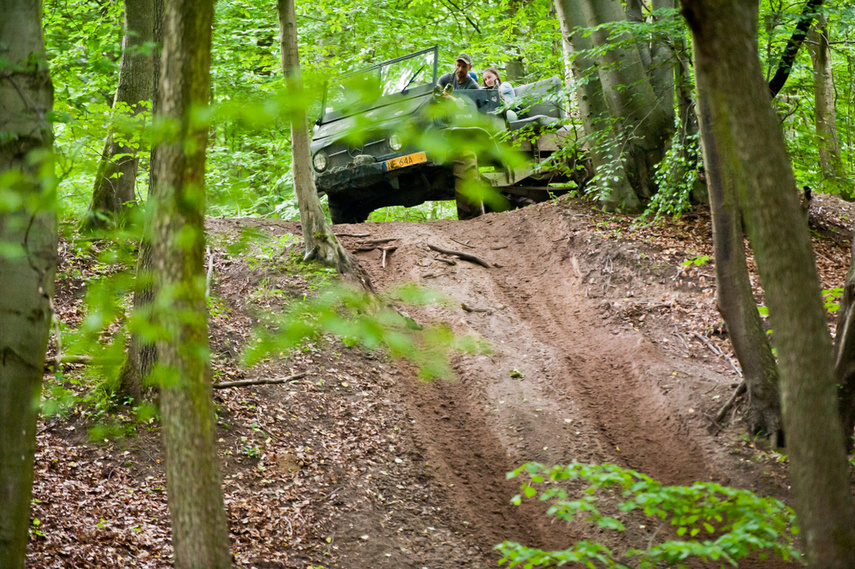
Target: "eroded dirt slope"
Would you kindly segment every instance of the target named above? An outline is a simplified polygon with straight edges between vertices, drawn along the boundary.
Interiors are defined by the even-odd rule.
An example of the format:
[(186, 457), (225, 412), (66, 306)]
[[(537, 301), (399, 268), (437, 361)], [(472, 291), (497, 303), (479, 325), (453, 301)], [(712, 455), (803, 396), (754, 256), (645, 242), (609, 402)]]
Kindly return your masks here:
[[(618, 549), (646, 545), (656, 528), (637, 523), (620, 534), (599, 534), (581, 525), (570, 527), (549, 520), (538, 503), (509, 504), (519, 486), (504, 474), (524, 462), (610, 462), (640, 470), (672, 485), (710, 479), (788, 499), (785, 465), (741, 438), (738, 405), (721, 426), (711, 420), (739, 383), (714, 305), (714, 268), (702, 258), (711, 255), (709, 221), (703, 211), (661, 231), (656, 226), (634, 229), (627, 220), (602, 217), (586, 202), (545, 204), (462, 222), (360, 224), (335, 226), (344, 245), (355, 254), (378, 291), (406, 281), (442, 291), (450, 301), (426, 308), (398, 307), (421, 323), (445, 322), (458, 334), (476, 334), (493, 346), (489, 354), (453, 356), (456, 381), (421, 382), (410, 367), (333, 341), (245, 370), (237, 362), (260, 310), (279, 311), (314, 286), (282, 268), (288, 254), (262, 256), (257, 249), (232, 258), (226, 250), (249, 227), (298, 248), (299, 225), (269, 220), (210, 220), (214, 306), (210, 323), (216, 380), (287, 378), (286, 383), (216, 390), (226, 506), (237, 567), (413, 568), (494, 567), (498, 558), (492, 547), (504, 539), (554, 549), (586, 536), (601, 539)], [(85, 436), (93, 417), (75, 416), (42, 424), (38, 438), (34, 514), (40, 525), (29, 544), (31, 567), (166, 567), (171, 565), (165, 484), (157, 423), (118, 443), (93, 443)], [(846, 220), (825, 217), (811, 222), (827, 238), (817, 241), (824, 287), (838, 286), (848, 263)], [(80, 321), (81, 282), (72, 279), (58, 286), (58, 310), (67, 325)], [(435, 251), (430, 246), (474, 255), (488, 267)], [(120, 411), (111, 420), (130, 423)]]
[[(667, 348), (676, 338), (670, 331), (646, 332), (615, 315), (621, 304), (635, 304), (655, 298), (708, 310), (712, 297), (710, 287), (693, 287), (681, 294), (637, 245), (606, 241), (589, 231), (589, 220), (548, 204), (461, 223), (452, 221), (415, 225), (390, 223), (358, 226), (371, 233), (371, 239), (394, 239), (383, 247), (397, 246), (382, 268), (382, 251), (360, 253), (360, 260), (379, 289), (401, 282), (413, 282), (442, 291), (452, 299), (446, 306), (420, 310), (416, 319), (445, 322), (460, 334), (476, 334), (488, 340), (495, 350), (490, 355), (457, 357), (455, 369), (460, 379), (451, 384), (420, 385), (412, 379), (403, 396), (416, 423), (416, 440), (450, 489), (451, 508), (463, 519), (474, 519), (475, 538), (484, 547), (506, 538), (553, 549), (567, 543), (568, 533), (548, 523), (537, 508), (513, 509), (506, 502), (516, 491), (514, 483), (505, 481), (505, 472), (522, 463), (610, 462), (642, 471), (673, 485), (702, 480), (747, 483), (711, 435), (709, 419), (703, 415), (731, 391), (735, 376), (724, 368), (687, 363), (683, 355)], [(485, 267), (436, 253), (430, 246), (472, 254), (491, 266)]]

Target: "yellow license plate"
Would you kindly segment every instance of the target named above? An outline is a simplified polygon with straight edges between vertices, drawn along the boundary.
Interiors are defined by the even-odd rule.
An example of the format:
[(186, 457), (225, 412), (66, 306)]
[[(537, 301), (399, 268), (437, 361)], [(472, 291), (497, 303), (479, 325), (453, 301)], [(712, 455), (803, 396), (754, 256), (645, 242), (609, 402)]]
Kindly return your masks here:
[(391, 159), (384, 162), (384, 170), (388, 171), (420, 163), (427, 162), (427, 158), (425, 152), (419, 152)]

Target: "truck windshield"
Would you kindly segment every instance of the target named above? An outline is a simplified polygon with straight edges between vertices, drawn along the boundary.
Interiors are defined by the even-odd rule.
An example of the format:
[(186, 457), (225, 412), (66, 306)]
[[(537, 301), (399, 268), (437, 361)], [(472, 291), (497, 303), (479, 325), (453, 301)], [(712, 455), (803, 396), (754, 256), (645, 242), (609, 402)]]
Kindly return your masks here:
[(334, 78), (327, 83), (324, 101), (325, 114), (334, 113), (346, 114), (366, 107), (382, 97), (411, 90), (417, 87), (435, 83), (437, 48), (427, 50), (385, 62), (371, 68)]

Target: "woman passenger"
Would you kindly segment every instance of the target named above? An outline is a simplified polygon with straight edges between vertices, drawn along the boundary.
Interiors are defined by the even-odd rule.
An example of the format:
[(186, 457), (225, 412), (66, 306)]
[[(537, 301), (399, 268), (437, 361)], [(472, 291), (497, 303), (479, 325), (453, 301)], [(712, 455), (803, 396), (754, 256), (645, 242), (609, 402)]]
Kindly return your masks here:
[(501, 97), (507, 102), (515, 97), (514, 89), (510, 82), (502, 82), (497, 69), (491, 67), (486, 69), (482, 72), (485, 88), (488, 89), (494, 89), (498, 90)]

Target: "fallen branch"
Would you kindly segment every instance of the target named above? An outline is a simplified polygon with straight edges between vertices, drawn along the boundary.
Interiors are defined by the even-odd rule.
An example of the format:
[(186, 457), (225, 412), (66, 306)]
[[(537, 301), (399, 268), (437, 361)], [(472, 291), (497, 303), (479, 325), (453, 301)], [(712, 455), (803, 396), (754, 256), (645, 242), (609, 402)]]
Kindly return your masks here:
[(741, 370), (736, 366), (732, 359), (719, 349), (711, 344), (705, 337), (697, 333), (694, 333), (694, 336), (701, 340), (714, 354), (724, 357), (729, 364), (739, 377), (743, 377)]
[(383, 238), (381, 239), (377, 239), (365, 241), (365, 245), (377, 245), (386, 243), (397, 240), (395, 239), (397, 238)]
[(468, 261), (482, 266), (486, 268), (490, 268), (489, 264), (476, 256), (466, 253), (452, 250), (444, 249), (431, 244), (427, 244), (430, 249), (440, 253), (452, 256), (456, 256), (462, 260)]
[(252, 385), (273, 384), (279, 384), (283, 383), (306, 376), (309, 372), (302, 372), (290, 376), (281, 378), (245, 380), (225, 382), (221, 382), (213, 384), (212, 387), (216, 389), (248, 386)]
[(717, 414), (715, 418), (715, 423), (719, 423), (727, 412), (729, 411), (739, 396), (746, 391), (747, 387), (745, 381), (743, 380), (736, 389), (731, 397), (722, 407)]
[(367, 237), (371, 235), (370, 233), (334, 233), (335, 236), (340, 237)]

